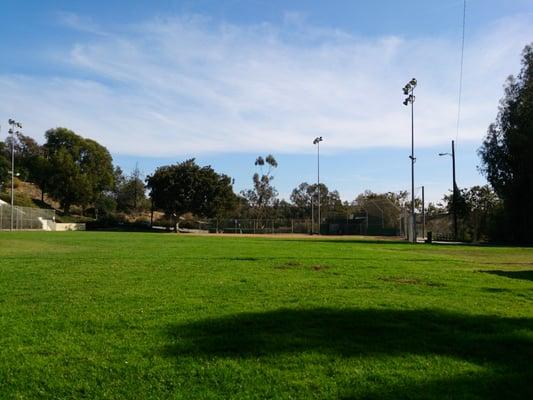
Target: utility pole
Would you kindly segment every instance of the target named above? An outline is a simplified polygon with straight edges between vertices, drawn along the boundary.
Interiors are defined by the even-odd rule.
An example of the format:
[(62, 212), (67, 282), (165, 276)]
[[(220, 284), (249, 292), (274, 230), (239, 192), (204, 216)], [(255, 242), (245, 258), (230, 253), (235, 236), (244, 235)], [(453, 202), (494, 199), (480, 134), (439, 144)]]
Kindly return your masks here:
[(318, 142), (317, 145), (317, 179), (318, 187), (317, 185), (318, 193), (318, 233), (320, 236), (321, 230), (321, 200), (320, 179), (320, 142)]
[(311, 233), (312, 236), (314, 233), (314, 198), (313, 193), (311, 196)]
[(454, 140), (452, 140), (452, 163), (453, 185), (453, 203), (454, 225), (454, 240), (457, 241), (458, 239), (458, 228), (457, 205), (457, 189), (456, 178), (455, 155), (455, 149)]
[(410, 102), (411, 106), (411, 154), (409, 158), (411, 159), (411, 207), (412, 229), (412, 242), (416, 244), (416, 226), (415, 205), (414, 182), (414, 165), (416, 161), (414, 154), (414, 100), (415, 102), (414, 90), (417, 85), (417, 81), (414, 77), (403, 87), (403, 92), (406, 97), (403, 103), (406, 107)]
[(423, 185), (422, 188), (422, 220), (423, 218), (422, 225), (422, 237), (425, 238), (425, 227), (426, 223), (425, 212), (425, 195), (424, 191), (425, 189)]
[(448, 155), (452, 157), (452, 177), (453, 181), (452, 196), (453, 225), (454, 236), (454, 240), (458, 241), (458, 218), (457, 213), (458, 197), (456, 179), (455, 153), (455, 143), (452, 139), (452, 153), (439, 153), (439, 156), (443, 156)]

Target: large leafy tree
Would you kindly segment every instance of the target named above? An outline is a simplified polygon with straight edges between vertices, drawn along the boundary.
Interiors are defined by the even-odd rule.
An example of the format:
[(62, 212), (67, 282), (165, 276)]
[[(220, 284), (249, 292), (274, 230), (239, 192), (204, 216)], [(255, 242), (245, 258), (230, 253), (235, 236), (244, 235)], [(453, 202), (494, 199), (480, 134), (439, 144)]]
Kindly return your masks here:
[(3, 189), (8, 179), (8, 175), (10, 168), (9, 153), (7, 149), (7, 147), (4, 142), (0, 142), (0, 187)]
[(84, 138), (65, 128), (55, 128), (47, 131), (44, 147), (50, 170), (47, 182), (50, 194), (60, 202), (65, 212), (69, 212), (71, 205), (79, 205), (83, 208), (97, 200), (103, 192), (111, 190), (113, 186), (114, 172), (112, 162), (112, 157), (106, 148), (93, 140)]
[(35, 169), (34, 165), (35, 161), (43, 152), (42, 147), (31, 137), (18, 133), (16, 137), (14, 146), (17, 159), (17, 172), (21, 173), (22, 177), (27, 180), (31, 180), (32, 173)]
[[(50, 165), (44, 146), (39, 145), (33, 138), (20, 133), (16, 136), (14, 145), (16, 157), (16, 171), (21, 174), (22, 179), (32, 182), (38, 185), (41, 190), (41, 200), (44, 201), (44, 194), (48, 187), (51, 171)], [(9, 148), (11, 146), (10, 137), (6, 144)]]
[[(482, 186), (474, 186), (469, 188), (457, 189), (457, 204), (455, 205), (459, 218), (459, 236), (464, 240), (468, 240), (477, 241), (490, 239), (497, 232), (493, 232), (501, 211), (501, 200), (492, 188), (488, 185)], [(453, 199), (453, 192), (445, 195), (439, 209), (440, 213), (450, 214), (454, 208)], [(427, 215), (438, 214), (434, 209), (428, 210)]]
[(235, 204), (236, 198), (232, 188), (232, 179), (226, 175), (216, 173), (211, 166), (200, 167), (196, 163), (194, 158), (177, 164), (159, 167), (152, 175), (147, 177), (146, 181), (154, 206), (164, 211), (166, 215), (176, 221), (179, 216), (189, 212), (202, 217), (214, 217), (222, 214), (227, 210), (231, 209)]
[(492, 188), (488, 185), (483, 186), (474, 186), (465, 191), (464, 195), (467, 211), (467, 228), (470, 232), (470, 236), (473, 241), (485, 240), (495, 233), (492, 232), (497, 221), (502, 202)]
[(4, 142), (0, 142), (0, 183), (4, 181), (4, 184), (10, 180), (8, 173), (11, 169), (11, 152), (13, 147), (15, 152), (15, 171), (21, 179), (36, 183), (41, 189), (41, 198), (44, 199), (44, 192), (49, 175), (49, 165), (44, 153), (44, 148), (40, 145), (31, 137), (18, 133), (15, 137), (9, 136)]
[(496, 121), (489, 126), (487, 134), (479, 151), (482, 162), (481, 170), (485, 175), (497, 194), (503, 201), (505, 220), (504, 230), (506, 239), (519, 242), (533, 242), (533, 213), (531, 209), (533, 202), (533, 53), (533, 45), (527, 45), (524, 50), (522, 56), (522, 68), (517, 77), (509, 76), (504, 87), (504, 96), (500, 101), (499, 109)]

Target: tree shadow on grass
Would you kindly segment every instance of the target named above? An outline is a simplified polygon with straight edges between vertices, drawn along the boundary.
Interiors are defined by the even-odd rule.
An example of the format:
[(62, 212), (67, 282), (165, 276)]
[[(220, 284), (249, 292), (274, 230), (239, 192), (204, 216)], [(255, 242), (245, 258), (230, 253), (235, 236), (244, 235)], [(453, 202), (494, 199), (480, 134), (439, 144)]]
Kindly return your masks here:
[(464, 377), (452, 377), (444, 382), (411, 383), (407, 381), (400, 387), (391, 387), (386, 384), (376, 386), (371, 392), (352, 394), (346, 393), (345, 398), (367, 397), (372, 398), (410, 398), (417, 392), (423, 393), (420, 398), (447, 397), (442, 385), (453, 385), (455, 392), (449, 393), (463, 397), (462, 389), (472, 393), (483, 393), (483, 397), (493, 398), (526, 397), (533, 393), (533, 374), (530, 363), (533, 358), (533, 318), (506, 318), (491, 316), (474, 316), (451, 313), (435, 310), (343, 309), (318, 308), (302, 310), (284, 309), (261, 313), (245, 313), (168, 327), (172, 343), (165, 350), (166, 356), (245, 359), (282, 354), (295, 354), (309, 352), (316, 352), (343, 358), (358, 357), (417, 355), (425, 356), (438, 355), (451, 357), (481, 365), (486, 369), (487, 374)]
[(517, 271), (501, 270), (484, 270), (479, 272), (481, 272), (500, 276), (515, 279), (533, 281), (533, 270), (521, 270)]

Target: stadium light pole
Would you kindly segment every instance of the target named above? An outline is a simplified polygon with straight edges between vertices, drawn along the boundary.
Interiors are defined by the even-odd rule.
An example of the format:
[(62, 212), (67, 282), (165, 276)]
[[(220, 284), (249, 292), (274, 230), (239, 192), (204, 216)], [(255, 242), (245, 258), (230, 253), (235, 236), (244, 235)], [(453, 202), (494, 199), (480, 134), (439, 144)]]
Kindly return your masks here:
[(416, 229), (415, 208), (414, 185), (414, 166), (416, 159), (414, 155), (414, 100), (415, 102), (414, 90), (417, 85), (417, 81), (414, 77), (403, 87), (403, 94), (407, 96), (402, 103), (406, 106), (411, 103), (411, 154), (409, 158), (411, 159), (411, 207), (412, 229), (412, 239), (413, 243), (416, 243)]
[(15, 175), (14, 166), (14, 152), (15, 136), (21, 132), (17, 129), (21, 129), (22, 127), (21, 123), (16, 121), (13, 119), (9, 119), (8, 123), (11, 126), (8, 132), (11, 136), (11, 142), (12, 146), (11, 147), (11, 217), (10, 230), (13, 231), (14, 215), (14, 179)]
[(439, 156), (445, 156), (447, 155), (452, 157), (452, 174), (453, 184), (452, 194), (453, 216), (454, 240), (458, 241), (457, 240), (458, 236), (457, 209), (457, 191), (456, 178), (455, 155), (455, 144), (453, 139), (452, 142), (452, 153), (439, 153)]
[(320, 236), (321, 214), (321, 204), (320, 183), (320, 144), (323, 140), (322, 136), (318, 137), (316, 137), (313, 142), (313, 144), (317, 145), (317, 179), (318, 201), (318, 233)]

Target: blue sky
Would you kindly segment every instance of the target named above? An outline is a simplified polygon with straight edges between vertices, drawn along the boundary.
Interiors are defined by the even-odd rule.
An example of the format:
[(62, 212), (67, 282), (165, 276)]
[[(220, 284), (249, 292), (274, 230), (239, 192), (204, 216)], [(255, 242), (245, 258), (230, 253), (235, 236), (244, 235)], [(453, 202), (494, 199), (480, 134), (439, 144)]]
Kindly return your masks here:
[(461, 187), (485, 183), (477, 170), (479, 160), (476, 152), (490, 122), (495, 118), (505, 76), (518, 72), (521, 49), (533, 39), (533, 3), (528, 0), (494, 1), (468, 0), (462, 109), (458, 136), (456, 128), (461, 29), (463, 1), (271, 1), (263, 0), (193, 1), (1, 1), (0, 8), (4, 17), (0, 29), (0, 122), (4, 125), (11, 116), (24, 123), (25, 133), (42, 140), (45, 129), (64, 125), (109, 147), (115, 162), (128, 172), (137, 164), (148, 175), (155, 167), (193, 157), (235, 178), (236, 191), (250, 186), (255, 156), (273, 153), (279, 161), (275, 184), (283, 198), (300, 182), (316, 180), (316, 153), (311, 140), (322, 135), (321, 180), (348, 201), (364, 190), (397, 191), (410, 187), (410, 114), (402, 104), (401, 87), (414, 75), (419, 81), (415, 106), (416, 154), (416, 186), (425, 185), (427, 199), (438, 200), (451, 186), (451, 160), (436, 153), (449, 150), (451, 139), (458, 139), (457, 160), (458, 182)]

